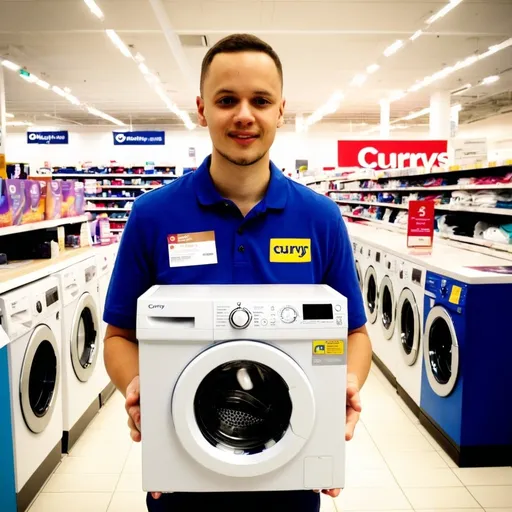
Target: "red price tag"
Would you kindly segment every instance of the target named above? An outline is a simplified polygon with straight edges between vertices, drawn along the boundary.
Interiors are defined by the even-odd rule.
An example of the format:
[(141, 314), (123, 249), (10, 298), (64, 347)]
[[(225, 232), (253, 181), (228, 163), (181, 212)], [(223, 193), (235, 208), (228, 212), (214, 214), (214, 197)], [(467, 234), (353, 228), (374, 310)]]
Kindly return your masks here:
[(433, 242), (434, 228), (435, 208), (434, 201), (410, 201), (409, 204), (408, 223), (407, 236), (407, 247), (432, 247)]

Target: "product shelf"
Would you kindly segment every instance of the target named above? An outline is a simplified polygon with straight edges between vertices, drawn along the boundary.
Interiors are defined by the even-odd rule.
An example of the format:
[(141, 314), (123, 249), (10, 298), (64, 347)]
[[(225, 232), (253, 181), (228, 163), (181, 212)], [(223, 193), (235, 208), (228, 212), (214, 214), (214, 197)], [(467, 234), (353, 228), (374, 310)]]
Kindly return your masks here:
[(129, 178), (152, 179), (176, 179), (179, 177), (175, 175), (165, 174), (149, 174), (145, 173), (141, 174), (129, 173), (54, 173), (50, 176), (55, 179), (62, 178), (92, 178)]
[(144, 189), (154, 189), (162, 187), (164, 185), (109, 185), (97, 184), (97, 186), (103, 189), (139, 189), (137, 190)]
[(95, 212), (115, 212), (117, 211), (122, 212), (126, 212), (131, 211), (131, 208), (86, 208), (86, 211)]
[(91, 196), (85, 196), (86, 200), (91, 201), (107, 201), (105, 202), (114, 201), (133, 201), (138, 198), (136, 197), (111, 197)]
[(81, 216), (78, 216), (65, 218), (42, 221), (33, 223), (14, 226), (0, 227), (0, 236), (4, 236), (9, 235), (27, 232), (52, 228), (65, 225), (87, 222), (88, 218), (86, 214)]
[(430, 191), (467, 191), (476, 190), (474, 191), (483, 190), (512, 190), (512, 185), (507, 185), (503, 184), (501, 185), (450, 185), (434, 187), (406, 187), (374, 188), (370, 189), (366, 188), (349, 189), (333, 190), (326, 191), (330, 194), (334, 192), (339, 193), (357, 192), (362, 193), (394, 192), (407, 192)]

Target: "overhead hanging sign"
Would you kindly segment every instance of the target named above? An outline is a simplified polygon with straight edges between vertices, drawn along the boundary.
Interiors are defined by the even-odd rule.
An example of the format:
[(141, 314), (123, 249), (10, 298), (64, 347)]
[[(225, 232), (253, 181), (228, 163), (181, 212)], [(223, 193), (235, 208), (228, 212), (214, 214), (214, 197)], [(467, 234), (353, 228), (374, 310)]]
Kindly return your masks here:
[(27, 134), (27, 144), (69, 144), (69, 131), (55, 131), (33, 132), (29, 131)]
[(338, 141), (338, 167), (357, 167), (376, 170), (397, 169), (412, 167), (423, 167), (429, 171), (434, 167), (448, 167), (448, 142), (444, 140), (410, 140), (404, 141), (396, 140), (358, 141), (350, 140), (348, 141)]
[(425, 248), (432, 247), (433, 243), (434, 233), (435, 206), (434, 201), (430, 200), (410, 201), (408, 215), (407, 240), (407, 247), (420, 247)]
[(114, 145), (124, 146), (133, 145), (165, 145), (165, 131), (132, 131), (130, 132), (113, 132)]

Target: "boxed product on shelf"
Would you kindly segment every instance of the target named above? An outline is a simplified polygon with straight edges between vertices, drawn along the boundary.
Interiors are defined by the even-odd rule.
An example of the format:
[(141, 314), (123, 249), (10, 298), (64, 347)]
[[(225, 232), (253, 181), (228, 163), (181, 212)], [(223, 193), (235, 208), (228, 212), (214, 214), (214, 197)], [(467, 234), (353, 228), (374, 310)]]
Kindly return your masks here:
[(85, 192), (83, 183), (74, 181), (64, 181), (62, 184), (62, 217), (72, 217), (82, 215), (85, 210)]
[(7, 188), (7, 184), (5, 179), (0, 178), (0, 227), (5, 227), (12, 226), (12, 210), (10, 209), (10, 205)]
[(12, 225), (21, 225), (25, 201), (25, 193), (24, 180), (18, 179), (7, 179), (6, 184), (7, 198), (12, 217)]
[(54, 180), (49, 182), (46, 188), (46, 209), (45, 216), (46, 220), (54, 219), (58, 219), (62, 217), (62, 182), (58, 180)]
[(39, 181), (27, 179), (29, 180), (23, 180), (23, 186), (25, 195), (25, 199), (21, 223), (24, 224), (32, 223), (42, 221), (45, 219), (45, 209), (46, 211), (45, 199), (42, 195), (41, 183)]

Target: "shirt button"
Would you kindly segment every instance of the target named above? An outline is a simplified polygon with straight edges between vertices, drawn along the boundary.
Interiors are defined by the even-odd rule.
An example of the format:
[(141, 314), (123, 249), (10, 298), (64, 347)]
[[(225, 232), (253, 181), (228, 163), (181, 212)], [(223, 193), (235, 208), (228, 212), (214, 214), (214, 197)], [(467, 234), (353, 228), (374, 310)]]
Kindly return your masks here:
[(243, 245), (241, 245), (238, 247), (238, 251), (242, 253), (246, 250), (245, 249)]
[(243, 233), (243, 229), (241, 226), (239, 229), (238, 227), (237, 233), (240, 235), (244, 234)]

